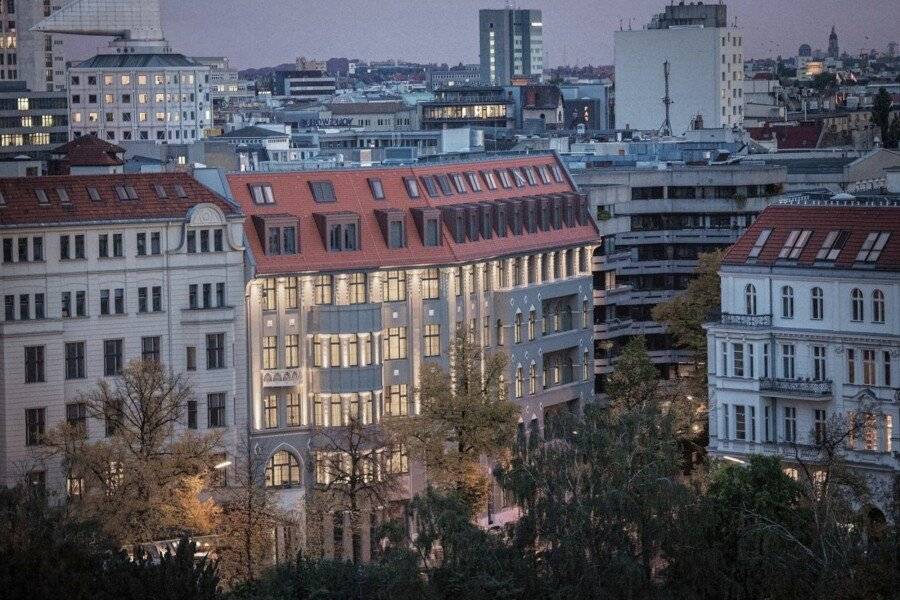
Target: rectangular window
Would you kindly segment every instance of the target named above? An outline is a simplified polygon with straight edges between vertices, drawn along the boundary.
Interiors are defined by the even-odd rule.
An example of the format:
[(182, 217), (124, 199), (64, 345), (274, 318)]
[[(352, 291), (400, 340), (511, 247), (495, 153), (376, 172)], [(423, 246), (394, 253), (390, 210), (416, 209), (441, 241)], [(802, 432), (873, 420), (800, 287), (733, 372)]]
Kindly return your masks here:
[(207, 369), (218, 369), (225, 368), (225, 333), (218, 333), (214, 334), (206, 334)]
[(158, 336), (149, 336), (147, 337), (142, 337), (141, 346), (141, 360), (148, 361), (159, 362), (160, 358), (161, 338)]
[(325, 203), (335, 202), (336, 200), (334, 189), (332, 183), (329, 181), (310, 181), (309, 184), (313, 197), (316, 202)]
[(302, 425), (302, 417), (300, 399), (300, 395), (296, 393), (290, 392), (285, 395), (286, 403), (286, 425), (289, 427), (296, 427)]
[(856, 374), (855, 353), (855, 349), (846, 349), (847, 359), (847, 379), (848, 383), (855, 384), (856, 382)]
[(104, 375), (108, 377), (120, 375), (123, 365), (123, 340), (119, 339), (113, 339), (111, 340), (104, 340)]
[(824, 443), (827, 431), (827, 411), (820, 409), (814, 409), (814, 440), (817, 445)]
[(262, 355), (262, 369), (277, 369), (277, 336), (264, 336), (263, 340)]
[(317, 305), (330, 305), (333, 301), (333, 279), (331, 275), (319, 275), (315, 277), (314, 284), (314, 303)]
[(889, 387), (892, 385), (892, 375), (891, 370), (892, 364), (890, 351), (883, 351), (882, 355), (883, 359), (883, 382), (884, 386)]
[(226, 423), (225, 414), (226, 410), (225, 393), (211, 393), (207, 395), (207, 409), (208, 413), (207, 428), (213, 428), (224, 427)]
[(427, 324), (424, 329), (424, 356), (429, 357), (440, 356), (440, 324)]
[(863, 385), (875, 385), (875, 350), (863, 350), (862, 355), (862, 361)]
[(757, 258), (760, 254), (766, 242), (772, 233), (772, 229), (763, 229), (758, 236), (755, 242), (748, 255), (748, 257), (753, 258)]
[(744, 377), (744, 348), (743, 343), (732, 343), (733, 357), (733, 361), (734, 377)]
[(824, 381), (826, 378), (826, 347), (822, 346), (813, 346), (813, 379), (816, 381)]
[(186, 371), (196, 371), (197, 367), (196, 360), (196, 346), (186, 346)]
[(782, 376), (786, 379), (795, 379), (795, 348), (793, 344), (782, 344)]
[(385, 197), (383, 186), (381, 180), (377, 178), (369, 178), (368, 182), (370, 190), (374, 199), (379, 200), (383, 200)]
[(250, 193), (255, 204), (274, 204), (275, 200), (271, 185), (267, 184), (255, 184), (249, 186)]
[(407, 356), (407, 330), (405, 326), (399, 327), (387, 328), (384, 340), (383, 356), (384, 360), (392, 360), (405, 359)]
[(351, 305), (358, 304), (364, 304), (368, 302), (367, 293), (367, 273), (352, 273), (349, 278), (349, 302)]
[(85, 378), (85, 342), (69, 342), (65, 344), (65, 379), (69, 380), (74, 379), (81, 379)]
[(263, 280), (263, 310), (277, 310), (277, 297), (276, 278), (267, 278)]
[(32, 409), (26, 409), (26, 446), (37, 446), (43, 444), (45, 433), (45, 417), (46, 409), (42, 408), (34, 408)]
[(394, 249), (402, 248), (406, 246), (406, 240), (404, 222), (401, 220), (390, 220), (388, 224), (388, 241), (389, 248)]
[(890, 236), (890, 232), (873, 232), (869, 233), (856, 257), (856, 261), (873, 263), (877, 261)]
[(73, 427), (79, 428), (83, 431), (86, 426), (86, 404), (82, 402), (72, 403), (66, 404), (66, 423)]
[(392, 385), (388, 387), (385, 393), (384, 403), (385, 415), (392, 416), (404, 416), (408, 414), (408, 405), (407, 384), (400, 384), (398, 385)]
[(284, 285), (285, 303), (287, 309), (296, 309), (299, 305), (299, 279), (296, 277), (287, 277)]
[(289, 334), (285, 336), (285, 368), (295, 368), (299, 367), (299, 335), (295, 334)]
[(277, 394), (267, 394), (263, 399), (263, 427), (266, 429), (278, 428), (278, 411)]
[(39, 383), (45, 381), (44, 362), (44, 346), (25, 346), (24, 350), (25, 356), (25, 383)]
[(740, 440), (746, 440), (747, 438), (746, 407), (741, 405), (734, 405), (735, 419), (735, 439)]
[(789, 442), (796, 442), (796, 407), (784, 407), (784, 441)]
[(812, 230), (795, 230), (791, 231), (779, 253), (778, 258), (783, 259), (795, 260), (799, 257), (812, 233)]
[(198, 428), (198, 422), (197, 418), (198, 414), (197, 401), (195, 400), (188, 400), (186, 414), (187, 412), (187, 428), (195, 430)]
[(406, 272), (401, 270), (392, 270), (384, 273), (383, 278), (383, 301), (388, 302), (401, 301), (405, 301), (407, 296), (406, 285)]

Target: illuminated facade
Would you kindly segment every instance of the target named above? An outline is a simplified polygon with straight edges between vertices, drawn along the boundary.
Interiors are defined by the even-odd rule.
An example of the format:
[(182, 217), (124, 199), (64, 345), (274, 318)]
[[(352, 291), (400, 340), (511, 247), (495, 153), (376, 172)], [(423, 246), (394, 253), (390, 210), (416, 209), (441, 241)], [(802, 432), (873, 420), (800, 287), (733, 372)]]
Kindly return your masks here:
[(430, 130), (459, 127), (476, 127), (511, 128), (515, 125), (514, 103), (502, 87), (465, 87), (459, 86), (436, 91), (434, 100), (420, 104), (421, 110), (421, 127), (425, 130)]
[(540, 10), (508, 9), (483, 9), (479, 11), (480, 68), (482, 83), (488, 85), (510, 85), (513, 79), (522, 78), (538, 82), (543, 81), (543, 31), (542, 14)]

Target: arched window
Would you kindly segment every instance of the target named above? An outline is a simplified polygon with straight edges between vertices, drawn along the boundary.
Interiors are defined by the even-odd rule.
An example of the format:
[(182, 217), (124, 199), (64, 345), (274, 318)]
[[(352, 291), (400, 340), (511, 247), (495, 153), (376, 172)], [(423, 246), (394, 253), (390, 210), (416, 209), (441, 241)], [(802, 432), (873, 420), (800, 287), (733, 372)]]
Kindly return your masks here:
[(854, 288), (851, 293), (852, 321), (859, 322), (864, 321), (864, 300), (863, 293), (858, 288)]
[(818, 287), (814, 287), (811, 291), (811, 318), (815, 320), (822, 320), (824, 317), (824, 294), (822, 289)]
[(523, 395), (524, 387), (524, 378), (523, 369), (521, 366), (517, 366), (515, 373), (515, 397), (520, 399)]
[(875, 290), (872, 297), (873, 317), (873, 322), (878, 323), (884, 323), (885, 319), (885, 306), (884, 293), (880, 290)]
[(794, 292), (792, 286), (782, 286), (782, 318), (791, 319), (794, 317)]
[(292, 487), (300, 484), (300, 479), (301, 475), (299, 461), (294, 455), (287, 451), (283, 450), (279, 450), (271, 456), (266, 466), (265, 475), (265, 487)]
[(747, 284), (745, 288), (745, 313), (748, 315), (757, 315), (757, 298), (756, 289), (753, 284)]

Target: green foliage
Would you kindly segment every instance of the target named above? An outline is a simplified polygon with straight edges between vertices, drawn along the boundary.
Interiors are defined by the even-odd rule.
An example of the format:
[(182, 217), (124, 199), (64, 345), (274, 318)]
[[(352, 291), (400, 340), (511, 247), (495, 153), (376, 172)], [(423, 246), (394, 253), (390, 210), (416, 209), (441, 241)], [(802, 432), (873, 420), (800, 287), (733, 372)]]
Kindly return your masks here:
[(896, 117), (891, 122), (891, 115), (892, 101), (891, 96), (883, 86), (874, 97), (872, 111), (872, 122), (880, 128), (881, 132), (883, 148), (897, 148), (900, 141), (900, 118)]
[(205, 558), (195, 558), (196, 544), (183, 537), (179, 543), (175, 553), (165, 553), (157, 562), (141, 552), (130, 561), (122, 552), (112, 561), (103, 577), (107, 596), (110, 600), (114, 598), (122, 600), (215, 600), (221, 597), (218, 590), (219, 581), (216, 564)]

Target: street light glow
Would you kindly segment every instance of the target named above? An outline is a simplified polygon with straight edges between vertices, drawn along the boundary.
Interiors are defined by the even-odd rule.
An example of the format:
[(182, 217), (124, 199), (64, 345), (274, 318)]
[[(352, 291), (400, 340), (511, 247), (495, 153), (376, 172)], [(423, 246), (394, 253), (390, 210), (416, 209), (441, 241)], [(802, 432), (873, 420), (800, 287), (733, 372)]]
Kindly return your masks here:
[(218, 470), (223, 469), (231, 465), (232, 463), (231, 461), (227, 460), (226, 460), (217, 464), (216, 464), (214, 468)]

